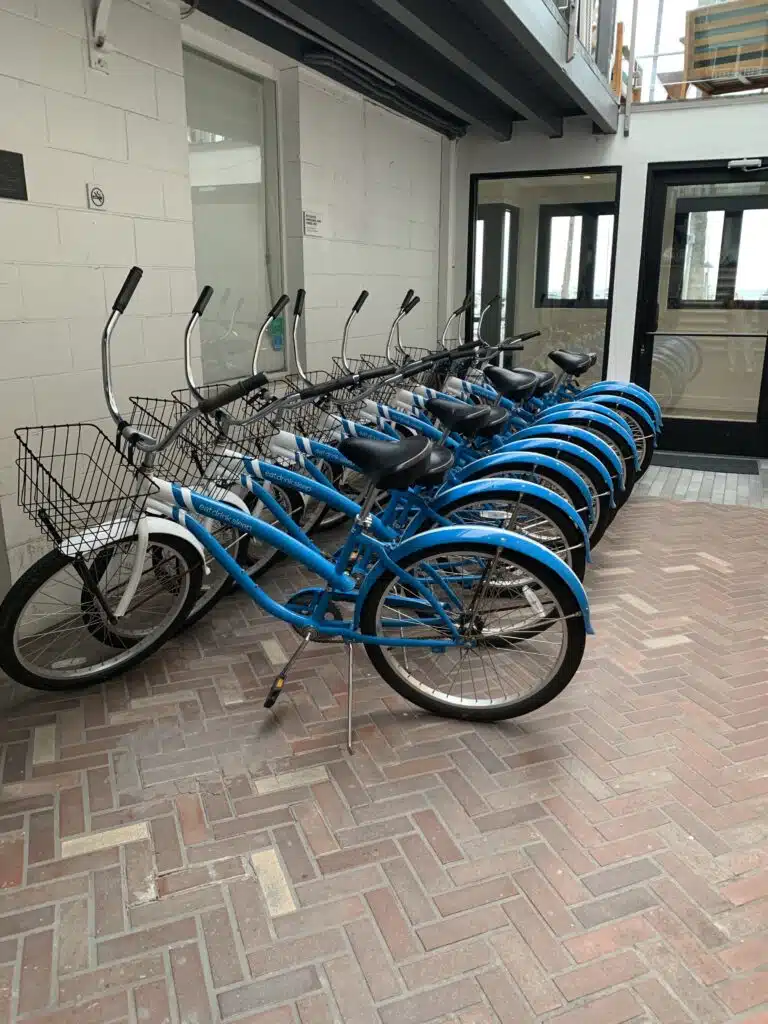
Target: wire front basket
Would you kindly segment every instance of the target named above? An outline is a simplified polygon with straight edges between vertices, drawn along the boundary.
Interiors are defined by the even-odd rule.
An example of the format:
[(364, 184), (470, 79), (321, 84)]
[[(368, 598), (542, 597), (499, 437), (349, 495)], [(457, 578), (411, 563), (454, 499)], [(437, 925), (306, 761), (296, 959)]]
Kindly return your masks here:
[[(222, 443), (222, 436), (217, 426), (204, 416), (197, 416), (186, 424), (183, 430), (169, 446), (156, 454), (153, 461), (153, 473), (168, 481), (188, 485), (197, 484), (202, 478), (210, 464), (216, 448)], [(179, 398), (134, 397), (129, 398), (133, 406), (132, 426), (141, 432), (157, 439), (168, 432), (188, 411), (189, 406)]]
[(147, 478), (116, 446), (116, 442), (91, 423), (20, 428), (14, 431), (18, 441), (19, 503), (36, 525), (60, 547), (75, 555), (87, 555), (114, 539), (130, 535), (130, 525), (141, 517), (147, 500), (154, 488)]

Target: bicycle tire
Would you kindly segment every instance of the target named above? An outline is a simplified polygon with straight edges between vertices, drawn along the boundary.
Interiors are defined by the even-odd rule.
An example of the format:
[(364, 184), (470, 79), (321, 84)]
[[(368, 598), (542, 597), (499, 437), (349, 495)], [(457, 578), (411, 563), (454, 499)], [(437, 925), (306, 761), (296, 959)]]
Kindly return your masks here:
[(621, 508), (629, 498), (631, 494), (637, 479), (637, 473), (632, 448), (625, 438), (620, 432), (611, 425), (600, 423), (594, 424), (587, 418), (572, 418), (568, 417), (558, 421), (558, 423), (583, 427), (610, 444), (616, 450), (620, 453), (624, 467), (624, 490), (619, 489), (615, 495), (615, 500), (617, 509)]
[(537, 479), (534, 481), (550, 488), (568, 501), (578, 513), (588, 528), (589, 523), (590, 509), (585, 506), (583, 494), (570, 477), (550, 466), (542, 466), (533, 455), (530, 460), (530, 468), (526, 470), (524, 461), (519, 457), (528, 453), (522, 451), (515, 453), (516, 458), (514, 462), (510, 461), (509, 468), (506, 472), (502, 463), (489, 470), (478, 469), (470, 471), (462, 480), (467, 481), (505, 477), (513, 479), (528, 479), (524, 474), (529, 473)]
[[(597, 502), (598, 506), (596, 523), (590, 529), (590, 547), (594, 548), (601, 540), (614, 517), (614, 511), (611, 507), (610, 494), (605, 490), (606, 484), (600, 475), (588, 461), (571, 452), (556, 451), (553, 455), (578, 472), (589, 481), (590, 490), (597, 495)], [(552, 455), (552, 450), (542, 449), (540, 453)], [(531, 447), (526, 450), (538, 450)]]
[[(529, 507), (549, 520), (564, 539), (569, 552), (568, 564), (580, 580), (584, 580), (586, 569), (586, 550), (582, 533), (569, 517), (561, 510), (537, 495), (527, 494), (515, 502), (515, 510), (519, 507)], [(457, 499), (440, 509), (441, 515), (448, 517), (458, 524), (463, 522), (460, 517), (451, 517), (452, 513), (460, 512), (461, 508), (485, 501), (494, 502), (500, 500), (497, 492), (489, 492), (485, 498), (480, 490), (477, 494)], [(530, 535), (521, 531), (521, 535), (526, 536), (540, 543), (545, 543)], [(506, 525), (498, 528), (519, 532)], [(487, 526), (496, 524), (486, 522), (474, 524)]]
[[(174, 534), (154, 534), (152, 540), (174, 550), (185, 568), (178, 576), (188, 581), (173, 615), (155, 632), (151, 630), (132, 642), (126, 638), (122, 657), (115, 655), (108, 666), (78, 673), (73, 672), (59, 680), (32, 670), (22, 662), (17, 652), (16, 630), (25, 610), (45, 584), (63, 569), (74, 564), (74, 560), (64, 555), (57, 549), (49, 552), (27, 570), (13, 585), (0, 606), (0, 668), (16, 681), (33, 689), (61, 692), (99, 684), (142, 662), (158, 649), (165, 641), (177, 633), (198, 598), (203, 575), (203, 563), (196, 546)], [(93, 631), (83, 622), (83, 627), (93, 637)], [(77, 609), (77, 617), (82, 616), (82, 608)]]
[[(559, 603), (562, 610), (567, 639), (565, 654), (557, 668), (545, 685), (525, 699), (493, 707), (459, 707), (446, 700), (438, 700), (413, 683), (395, 667), (384, 646), (364, 644), (369, 660), (384, 681), (405, 699), (425, 710), (448, 718), (480, 722), (501, 721), (530, 713), (547, 704), (564, 690), (580, 666), (586, 644), (586, 628), (575, 595), (562, 578), (542, 563), (526, 555), (507, 552), (503, 557), (530, 574), (541, 579)], [(361, 610), (361, 632), (378, 636), (378, 607), (396, 576), (391, 570), (385, 570), (368, 592)], [(458, 546), (437, 543), (433, 548), (424, 548), (400, 564), (411, 571), (415, 563), (432, 556), (445, 556)], [(494, 544), (461, 544), (461, 552), (473, 551), (486, 554), (497, 550)]]

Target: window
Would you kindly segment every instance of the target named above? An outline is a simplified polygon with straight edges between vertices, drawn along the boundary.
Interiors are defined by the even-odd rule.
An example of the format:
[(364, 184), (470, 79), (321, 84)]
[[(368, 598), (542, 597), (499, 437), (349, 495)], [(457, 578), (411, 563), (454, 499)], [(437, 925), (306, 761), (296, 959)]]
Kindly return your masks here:
[(540, 207), (536, 286), (536, 307), (590, 308), (607, 306), (610, 288), (615, 224), (615, 205), (611, 203), (586, 203), (569, 206), (556, 206), (544, 205)]
[(679, 200), (676, 208), (668, 299), (669, 309), (696, 308), (768, 309), (768, 263), (765, 256), (765, 240), (768, 235), (768, 196), (753, 196)]

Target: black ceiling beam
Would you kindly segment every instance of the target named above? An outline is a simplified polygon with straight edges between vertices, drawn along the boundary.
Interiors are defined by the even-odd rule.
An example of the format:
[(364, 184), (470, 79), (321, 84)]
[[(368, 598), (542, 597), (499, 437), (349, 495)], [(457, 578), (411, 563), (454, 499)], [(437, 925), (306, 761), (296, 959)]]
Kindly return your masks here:
[(405, 26), (411, 32), (507, 106), (551, 136), (562, 136), (562, 116), (553, 104), (526, 78), (524, 69), (516, 68), (510, 56), (505, 54), (458, 9), (444, 3), (436, 5), (433, 0), (370, 0), (374, 5)]
[(497, 32), (510, 32), (536, 62), (573, 100), (580, 109), (591, 118), (600, 131), (615, 134), (618, 129), (619, 110), (618, 103), (607, 84), (592, 65), (578, 53), (569, 63), (565, 58), (567, 33), (560, 18), (541, 0), (461, 0), (462, 8), (474, 19), (490, 15), (495, 29), (490, 31), (492, 36)]
[[(268, 4), (259, 0), (239, 0), (243, 6), (263, 15), (270, 10), (285, 17), (321, 40), (363, 63), (428, 103), (500, 140), (509, 138), (518, 114), (465, 76), (424, 44), (397, 29), (384, 19), (371, 19), (371, 13), (350, 0), (271, 0)], [(209, 0), (201, 5), (215, 18), (217, 1)]]

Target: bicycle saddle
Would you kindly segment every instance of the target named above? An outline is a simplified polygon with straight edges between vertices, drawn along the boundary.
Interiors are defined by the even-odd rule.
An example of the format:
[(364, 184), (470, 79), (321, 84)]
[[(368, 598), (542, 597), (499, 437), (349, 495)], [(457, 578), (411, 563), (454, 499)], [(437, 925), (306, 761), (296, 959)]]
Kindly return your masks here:
[(422, 486), (432, 487), (441, 484), (454, 463), (454, 456), (450, 449), (437, 445), (430, 450), (429, 457), (429, 462), (425, 471), (419, 478), (417, 483)]
[(496, 434), (501, 432), (509, 417), (509, 413), (500, 407), (496, 406), (489, 407), (490, 414), (488, 422), (480, 429), (479, 434), (484, 437), (492, 437)]
[[(529, 372), (535, 375), (537, 379), (536, 387), (533, 393), (533, 397), (540, 397), (549, 392), (554, 384), (556, 379), (554, 373), (550, 371), (544, 371), (526, 370), (523, 372)], [(523, 370), (522, 366), (517, 368)]]
[(562, 350), (556, 350), (549, 353), (549, 358), (561, 369), (568, 374), (578, 376), (583, 373), (594, 365), (596, 361), (596, 354), (592, 353), (579, 353)]
[(426, 409), (445, 427), (452, 431), (456, 431), (466, 437), (470, 437), (477, 433), (488, 424), (490, 416), (490, 408), (486, 406), (473, 405), (448, 399), (432, 398), (426, 402)]
[(536, 376), (532, 371), (500, 368), (493, 366), (487, 366), (483, 372), (485, 376), (499, 394), (506, 398), (522, 402), (532, 395), (537, 382)]
[(353, 437), (345, 437), (338, 445), (339, 452), (352, 462), (368, 480), (382, 490), (404, 490), (420, 479), (429, 466), (431, 447), (430, 441), (423, 437), (411, 437), (391, 442), (382, 440)]

